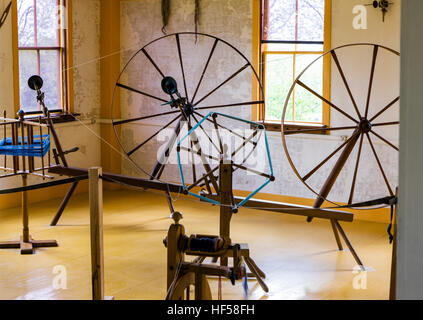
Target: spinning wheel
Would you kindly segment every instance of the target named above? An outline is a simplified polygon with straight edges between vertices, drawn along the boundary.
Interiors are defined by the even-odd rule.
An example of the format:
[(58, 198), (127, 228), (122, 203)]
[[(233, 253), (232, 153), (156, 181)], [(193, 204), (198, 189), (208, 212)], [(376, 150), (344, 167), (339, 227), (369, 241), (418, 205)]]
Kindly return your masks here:
[[(290, 110), (294, 94), (299, 92), (315, 99), (320, 103), (328, 105), (331, 113), (331, 125), (322, 128), (292, 129), (287, 121), (283, 120), (282, 130), (282, 139), (286, 155), (291, 166), (297, 176), (317, 197), (314, 207), (320, 208), (326, 200), (334, 204), (339, 201), (353, 207), (356, 201), (369, 202), (375, 199), (387, 196), (394, 197), (394, 192), (397, 181), (397, 172), (386, 168), (394, 168), (399, 149), (397, 140), (399, 127), (399, 90), (397, 78), (391, 74), (399, 72), (399, 53), (389, 48), (373, 44), (353, 44), (336, 48), (324, 54), (309, 65), (295, 80), (286, 99), (283, 114), (284, 120)], [(327, 99), (312, 85), (306, 83), (309, 72), (325, 58), (332, 59), (332, 95), (337, 99)], [(312, 142), (306, 146), (311, 156), (309, 157), (303, 152), (300, 157), (295, 151), (298, 147), (298, 141), (303, 133), (316, 133), (327, 135), (327, 139), (321, 143)], [(323, 143), (332, 148), (325, 155)], [(343, 138), (342, 142), (334, 142), (333, 137)], [(350, 81), (353, 75), (358, 81)], [(366, 70), (360, 75), (361, 70)]]
[[(125, 153), (134, 165), (148, 178), (167, 182), (179, 180), (179, 171), (175, 151), (177, 137), (182, 131), (188, 132), (204, 118), (205, 114), (218, 109), (243, 118), (250, 118), (252, 105), (262, 105), (264, 101), (251, 99), (254, 86), (262, 93), (262, 87), (257, 74), (252, 65), (240, 51), (225, 41), (211, 35), (188, 32), (165, 35), (151, 42), (135, 53), (123, 69), (116, 83), (113, 100), (112, 109), (116, 106), (117, 98), (126, 101), (122, 106), (122, 119), (112, 119), (117, 139)], [(185, 178), (190, 177), (192, 182), (196, 181), (198, 166), (192, 165), (183, 167), (186, 173)], [(205, 123), (200, 128), (211, 145), (216, 145), (207, 129)], [(217, 191), (217, 183), (214, 176), (209, 176), (210, 184)], [(208, 174), (211, 170), (210, 165), (203, 161), (202, 166)], [(231, 126), (230, 122), (218, 126), (227, 128)], [(214, 129), (214, 122), (208, 122), (209, 126)], [(157, 155), (157, 159), (151, 162), (152, 155)], [(195, 141), (190, 141), (191, 147), (195, 145)], [(166, 141), (161, 146), (160, 141)], [(165, 167), (172, 167), (168, 171)]]

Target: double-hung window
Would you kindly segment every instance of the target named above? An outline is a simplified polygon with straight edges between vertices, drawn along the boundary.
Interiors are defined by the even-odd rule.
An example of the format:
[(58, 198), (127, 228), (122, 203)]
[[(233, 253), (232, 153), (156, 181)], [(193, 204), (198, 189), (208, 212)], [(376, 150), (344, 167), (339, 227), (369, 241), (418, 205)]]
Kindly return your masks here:
[[(330, 49), (330, 20), (331, 0), (262, 0), (262, 28), (260, 45), (262, 56), (262, 79), (266, 103), (265, 110), (261, 110), (260, 118), (270, 124), (280, 123), (284, 104), (292, 84), (299, 73), (327, 50)], [(328, 107), (320, 100), (307, 91), (297, 86), (292, 93), (286, 114), (285, 121), (294, 125), (324, 125), (329, 123)], [(320, 58), (307, 73), (307, 81), (318, 93), (326, 97), (330, 94), (330, 60)]]
[(17, 0), (17, 5), (18, 52), (19, 60), (19, 108), (23, 110), (28, 114), (40, 112), (34, 96), (34, 92), (29, 89), (27, 83), (28, 78), (33, 75), (40, 75), (44, 81), (43, 92), (45, 92), (45, 103), (51, 112), (64, 112), (69, 111), (68, 73), (67, 40), (68, 35), (67, 20), (67, 0)]

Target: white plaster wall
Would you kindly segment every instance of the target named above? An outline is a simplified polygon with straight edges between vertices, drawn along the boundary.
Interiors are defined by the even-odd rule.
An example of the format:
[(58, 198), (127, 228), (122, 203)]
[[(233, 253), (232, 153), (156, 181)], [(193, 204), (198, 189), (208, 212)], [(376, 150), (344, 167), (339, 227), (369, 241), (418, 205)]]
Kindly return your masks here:
[[(353, 5), (362, 4), (362, 1), (333, 0), (332, 17), (332, 43), (334, 47), (344, 44), (359, 42), (377, 43), (398, 50), (400, 21), (399, 1), (395, 2), (386, 18), (386, 22), (382, 23), (381, 12), (368, 7), (368, 30), (355, 30), (352, 25), (353, 17)], [(200, 31), (220, 37), (234, 45), (250, 59), (252, 50), (252, 10), (251, 1), (243, 0), (215, 0), (202, 2), (202, 22)], [(160, 2), (148, 0), (146, 1), (122, 1), (121, 37), (123, 49), (127, 49), (122, 55), (122, 67), (136, 51), (153, 39), (162, 36)], [(305, 187), (297, 178), (290, 167), (283, 151), (280, 134), (272, 132), (269, 136), (272, 158), (277, 181), (262, 191), (277, 194), (313, 198), (314, 194)], [(322, 160), (343, 141), (338, 133), (328, 136), (309, 135), (287, 139), (294, 162), (305, 170), (312, 168), (318, 158)], [(381, 108), (394, 98), (399, 86), (399, 61), (382, 52), (376, 68), (375, 83), (371, 102), (373, 110)], [(358, 103), (363, 110), (367, 91), (371, 60), (371, 52), (353, 50), (340, 54), (340, 59)], [(361, 168), (354, 200), (358, 201), (387, 195), (387, 190), (369, 146), (365, 142)], [(133, 62), (132, 69), (123, 78), (129, 84), (139, 88), (147, 88), (160, 95), (159, 78), (153, 68), (147, 71), (148, 61), (140, 59)], [(193, 15), (194, 9), (193, 1), (174, 0), (172, 4), (172, 14), (168, 32), (194, 31)], [(153, 109), (151, 100), (132, 94), (123, 93), (121, 97), (122, 117), (129, 117), (149, 114)], [(375, 147), (380, 154), (382, 164), (392, 184), (392, 188), (396, 187), (398, 160), (394, 150), (380, 142), (375, 141)], [(128, 148), (134, 145), (167, 121), (163, 120), (158, 123), (150, 122), (148, 126), (136, 125), (127, 126), (122, 133), (123, 139)], [(350, 190), (355, 161), (348, 162), (330, 196), (334, 200), (346, 202)], [(336, 69), (332, 67), (332, 99), (351, 112), (352, 107)], [(164, 53), (172, 44), (168, 44), (161, 47), (151, 48), (152, 52), (161, 57), (160, 64), (172, 68), (179, 68), (176, 54), (171, 56)], [(155, 150), (157, 146), (152, 145), (149, 149), (136, 155), (136, 161), (144, 168), (150, 168), (156, 159)], [(236, 95), (251, 94), (251, 78), (247, 75), (234, 87), (230, 88)], [(238, 59), (226, 56), (221, 65), (214, 66), (215, 85), (219, 84), (218, 78)], [(311, 181), (315, 185), (321, 185), (335, 162), (331, 161), (317, 173)], [(251, 177), (244, 177), (235, 184), (236, 189), (250, 190), (255, 180)], [(122, 167), (123, 173), (140, 174), (129, 161), (123, 161)], [(393, 142), (398, 142), (398, 131), (390, 128), (382, 133)], [(332, 111), (331, 126), (344, 125), (344, 119)], [(235, 113), (242, 118), (250, 119), (250, 108), (237, 108)], [(166, 178), (174, 180), (178, 179), (177, 167), (172, 167)], [(384, 121), (398, 114), (398, 105)], [(198, 58), (194, 57), (191, 67), (195, 69)], [(357, 150), (354, 150), (351, 159), (355, 159)], [(364, 59), (360, 54), (369, 55)]]

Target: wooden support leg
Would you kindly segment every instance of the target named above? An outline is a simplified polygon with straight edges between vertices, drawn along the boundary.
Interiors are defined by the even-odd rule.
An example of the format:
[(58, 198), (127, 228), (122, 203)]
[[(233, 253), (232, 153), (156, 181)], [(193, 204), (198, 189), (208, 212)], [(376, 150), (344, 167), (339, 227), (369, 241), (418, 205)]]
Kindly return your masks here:
[(338, 246), (338, 248), (341, 252), (343, 249), (342, 243), (339, 236), (336, 224), (335, 225), (335, 220), (331, 220), (331, 224), (334, 235)]
[(267, 293), (269, 292), (269, 290), (267, 286), (264, 282), (259, 274), (258, 270), (256, 270), (255, 266), (252, 264), (250, 258), (244, 258), (245, 260), (245, 262), (250, 270), (254, 275), (262, 289)]
[(265, 273), (259, 268), (252, 258), (248, 257), (244, 257), (244, 260), (249, 262), (254, 268), (257, 272), (257, 273), (261, 278), (265, 279), (266, 277)]
[(357, 263), (362, 269), (364, 272), (365, 270), (365, 268), (363, 264), (352, 245), (338, 221), (334, 220), (334, 222), (341, 235), (344, 240), (350, 251)]
[[(0, 242), (0, 249), (20, 249), (21, 255), (34, 254), (34, 249), (38, 248), (51, 247), (57, 247), (58, 245), (57, 241), (53, 240), (33, 240), (29, 232), (29, 219), (27, 197), (27, 192), (23, 191), (22, 194), (22, 212), (23, 230), (23, 234), (20, 241), (12, 241)], [(23, 173), (22, 178), (22, 185), (25, 187), (27, 184), (27, 175)]]
[(78, 182), (74, 182), (69, 189), (58, 210), (55, 216), (52, 221), (51, 220), (50, 226), (56, 226), (60, 219), (63, 213), (63, 212), (67, 205), (75, 190), (78, 185)]
[(89, 171), (89, 187), (90, 209), (91, 248), (91, 259), (92, 281), (92, 296), (93, 300), (104, 300), (104, 268), (103, 245), (103, 203), (102, 180), (99, 178), (102, 173), (101, 168), (91, 168)]

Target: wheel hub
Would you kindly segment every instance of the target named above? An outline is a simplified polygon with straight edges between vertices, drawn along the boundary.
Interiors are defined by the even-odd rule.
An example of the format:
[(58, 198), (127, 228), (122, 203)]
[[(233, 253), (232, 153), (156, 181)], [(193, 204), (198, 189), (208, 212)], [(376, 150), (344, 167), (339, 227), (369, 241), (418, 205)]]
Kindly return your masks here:
[(369, 133), (371, 131), (372, 127), (372, 126), (371, 122), (367, 119), (362, 119), (359, 125), (360, 130), (364, 133)]

